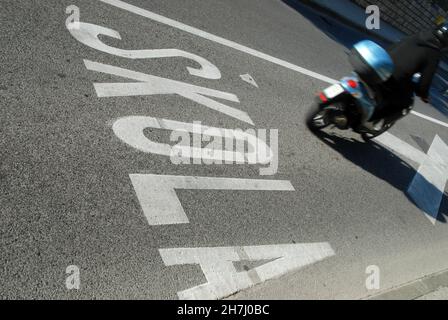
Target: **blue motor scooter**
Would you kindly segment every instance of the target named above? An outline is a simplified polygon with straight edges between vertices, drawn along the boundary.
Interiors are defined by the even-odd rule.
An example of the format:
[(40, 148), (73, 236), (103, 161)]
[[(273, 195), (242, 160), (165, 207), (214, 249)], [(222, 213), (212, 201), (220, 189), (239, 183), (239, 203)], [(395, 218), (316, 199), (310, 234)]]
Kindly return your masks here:
[[(343, 130), (351, 128), (362, 136), (363, 140), (368, 141), (390, 129), (399, 119), (409, 114), (412, 108), (412, 104), (397, 116), (379, 119), (372, 119), (377, 105), (380, 103), (381, 95), (375, 89), (385, 82), (391, 77), (394, 70), (394, 65), (390, 56), (382, 47), (370, 40), (364, 40), (354, 45), (349, 56), (349, 60), (355, 70), (352, 74), (343, 78), (337, 83), (330, 86), (318, 94), (317, 101), (309, 110), (306, 117), (306, 124), (311, 131), (316, 132), (332, 125)], [(419, 75), (414, 75), (414, 82), (418, 82)]]

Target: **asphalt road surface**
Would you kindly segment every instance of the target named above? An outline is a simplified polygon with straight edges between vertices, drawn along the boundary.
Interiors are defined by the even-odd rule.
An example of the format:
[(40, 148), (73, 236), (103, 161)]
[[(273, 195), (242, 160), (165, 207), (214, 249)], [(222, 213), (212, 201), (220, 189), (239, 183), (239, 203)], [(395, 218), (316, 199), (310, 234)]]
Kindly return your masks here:
[[(416, 169), (432, 183), (445, 186), (448, 171), (445, 145), (448, 141), (447, 118), (433, 107), (417, 103), (413, 113), (397, 124), (384, 139), (367, 145), (355, 134), (330, 130), (325, 140), (313, 136), (302, 123), (306, 110), (314, 101), (315, 93), (350, 72), (345, 47), (294, 8), (279, 0), (169, 0), (97, 0), (1, 0), (0, 61), (0, 186), (0, 298), (67, 299), (144, 299), (213, 298), (330, 299), (361, 298), (448, 268), (447, 196), (435, 203), (439, 214), (431, 217), (418, 206), (419, 200), (432, 199), (438, 190), (409, 195), (408, 187), (425, 187), (425, 181), (415, 181)], [(232, 130), (267, 129), (270, 149), (275, 150), (275, 133), (278, 129), (278, 169), (270, 175), (260, 174), (267, 165), (258, 163), (208, 164), (203, 163), (175, 164), (168, 154), (171, 128), (190, 127), (193, 123)], [(79, 8), (80, 25), (66, 23), (74, 12), (71, 4)]]

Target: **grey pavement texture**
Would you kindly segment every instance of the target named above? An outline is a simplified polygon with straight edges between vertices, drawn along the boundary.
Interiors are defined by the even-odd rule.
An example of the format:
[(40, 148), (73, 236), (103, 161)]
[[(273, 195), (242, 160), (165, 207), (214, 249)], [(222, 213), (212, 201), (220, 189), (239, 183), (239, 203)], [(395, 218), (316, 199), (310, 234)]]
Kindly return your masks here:
[[(381, 289), (391, 288), (448, 268), (447, 197), (443, 201), (435, 227), (406, 196), (404, 192), (415, 174), (416, 164), (400, 158), (376, 144), (365, 144), (354, 134), (334, 131), (331, 142), (325, 143), (310, 134), (303, 123), (304, 114), (318, 91), (327, 86), (324, 82), (199, 37), (97, 1), (83, 0), (1, 0), (0, 61), (0, 248), (0, 299), (177, 299), (177, 292), (206, 282), (198, 265), (165, 266), (159, 254), (159, 248), (185, 247), (249, 246), (317, 242), (329, 242), (335, 252), (335, 256), (239, 293), (230, 298), (263, 299), (357, 299), (372, 294), (365, 288), (366, 266), (377, 265), (381, 270)], [(96, 95), (92, 82), (128, 81), (85, 69), (83, 58), (232, 93), (238, 96), (240, 103), (231, 105), (249, 113), (257, 128), (279, 129), (279, 171), (273, 177), (260, 177), (256, 165), (173, 165), (168, 157), (140, 152), (125, 144), (115, 136), (111, 126), (116, 119), (134, 114), (187, 122), (200, 121), (209, 126), (247, 129), (249, 125), (178, 96), (166, 95), (101, 98)], [(204, 1), (198, 0), (126, 0), (137, 6), (217, 35), (337, 80), (351, 71), (346, 58), (346, 49), (285, 3), (275, 0)], [(178, 190), (177, 194), (191, 223), (182, 225), (148, 226), (129, 178), (133, 173), (287, 180), (296, 188), (294, 192), (193, 190)], [(81, 9), (81, 21), (105, 26), (120, 32), (122, 40), (103, 38), (108, 44), (128, 49), (152, 49), (175, 48), (200, 55), (215, 64), (222, 72), (221, 80), (207, 80), (190, 75), (185, 68), (192, 63), (180, 58), (130, 60), (97, 51), (82, 44), (72, 37), (65, 27), (66, 7), (73, 4)], [(411, 115), (390, 130), (394, 135), (425, 153), (436, 134), (448, 143), (448, 128)], [(81, 269), (81, 289), (68, 291), (65, 286), (66, 267), (73, 264)], [(415, 110), (445, 122), (447, 118), (430, 106), (418, 103)], [(156, 141), (168, 142), (166, 131), (146, 132)], [(258, 89), (241, 80), (240, 75), (248, 73), (256, 80)]]

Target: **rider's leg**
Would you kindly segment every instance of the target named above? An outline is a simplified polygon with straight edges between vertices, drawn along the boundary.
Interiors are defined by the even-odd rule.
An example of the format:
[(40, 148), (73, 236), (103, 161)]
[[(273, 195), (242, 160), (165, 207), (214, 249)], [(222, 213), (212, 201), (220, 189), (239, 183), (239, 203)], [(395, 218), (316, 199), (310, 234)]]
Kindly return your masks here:
[(407, 108), (412, 105), (413, 101), (413, 96), (412, 92), (406, 92), (402, 90), (401, 91), (397, 90), (398, 91), (393, 91), (388, 94), (383, 101), (377, 108), (372, 118), (373, 121), (382, 119), (386, 119), (388, 121), (395, 121), (399, 119), (403, 115), (403, 111)]

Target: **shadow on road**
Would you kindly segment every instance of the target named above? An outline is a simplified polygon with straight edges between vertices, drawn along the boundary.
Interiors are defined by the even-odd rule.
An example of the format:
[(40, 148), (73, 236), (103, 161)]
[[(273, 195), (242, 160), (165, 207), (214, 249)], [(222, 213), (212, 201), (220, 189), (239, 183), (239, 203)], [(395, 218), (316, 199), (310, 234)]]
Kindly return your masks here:
[[(331, 134), (324, 132), (320, 132), (316, 137), (351, 162), (377, 177), (383, 180), (404, 193), (409, 200), (417, 206), (413, 200), (406, 192), (413, 178), (417, 172), (407, 163), (390, 151), (374, 141), (367, 143)], [(448, 211), (448, 194), (444, 193), (437, 220), (443, 223), (447, 223)]]

